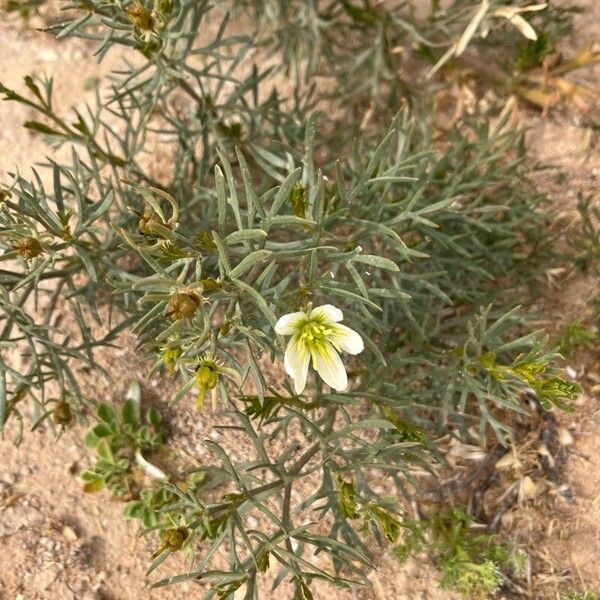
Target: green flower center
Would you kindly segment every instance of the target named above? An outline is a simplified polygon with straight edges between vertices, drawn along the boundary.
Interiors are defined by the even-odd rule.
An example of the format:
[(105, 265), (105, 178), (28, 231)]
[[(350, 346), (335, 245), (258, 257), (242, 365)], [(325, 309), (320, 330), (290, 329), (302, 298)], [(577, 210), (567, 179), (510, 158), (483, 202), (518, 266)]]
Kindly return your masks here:
[(319, 346), (329, 339), (334, 333), (334, 329), (328, 324), (323, 323), (323, 321), (315, 319), (311, 319), (303, 323), (299, 328), (299, 341), (307, 346)]

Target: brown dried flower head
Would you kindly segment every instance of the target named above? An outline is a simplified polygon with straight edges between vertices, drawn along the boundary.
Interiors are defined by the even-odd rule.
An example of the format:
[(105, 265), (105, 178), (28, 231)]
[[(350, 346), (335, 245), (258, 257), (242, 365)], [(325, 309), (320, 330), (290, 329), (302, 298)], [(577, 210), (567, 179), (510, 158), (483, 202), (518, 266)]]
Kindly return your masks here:
[(191, 293), (179, 293), (172, 296), (169, 301), (169, 314), (173, 320), (177, 320), (191, 318), (196, 312), (200, 304), (200, 299), (196, 294), (189, 292)]
[(188, 536), (188, 530), (184, 527), (179, 527), (165, 530), (162, 535), (163, 547), (168, 548), (171, 552), (175, 552), (179, 550), (183, 545)]
[(56, 406), (53, 411), (53, 419), (56, 424), (65, 426), (70, 424), (73, 417), (70, 405), (65, 401), (60, 401)]
[(129, 21), (136, 27), (144, 31), (153, 31), (155, 24), (155, 19), (151, 12), (141, 4), (137, 3), (134, 3), (128, 6), (126, 10)]
[(25, 237), (16, 242), (13, 247), (16, 252), (22, 257), (26, 259), (32, 259), (38, 256), (43, 250), (39, 240), (33, 237)]

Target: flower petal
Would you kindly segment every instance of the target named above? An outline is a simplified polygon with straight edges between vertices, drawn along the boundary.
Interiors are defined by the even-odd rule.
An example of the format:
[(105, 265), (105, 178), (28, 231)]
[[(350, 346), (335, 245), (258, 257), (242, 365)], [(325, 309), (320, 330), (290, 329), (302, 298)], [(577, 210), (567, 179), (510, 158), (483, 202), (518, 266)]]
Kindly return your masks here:
[(347, 374), (343, 363), (338, 353), (330, 342), (326, 342), (317, 349), (311, 350), (313, 366), (324, 381), (331, 387), (337, 391), (343, 391), (347, 388), (348, 384)]
[(338, 346), (344, 351), (350, 354), (355, 355), (361, 353), (364, 349), (364, 343), (362, 338), (357, 332), (346, 326), (341, 324), (335, 324), (332, 328), (334, 332), (332, 336), (330, 336), (330, 340), (334, 346)]
[(538, 38), (537, 34), (535, 30), (524, 18), (519, 15), (516, 15), (509, 19), (509, 20), (514, 27), (525, 37), (530, 40), (536, 41)]
[(305, 312), (293, 312), (282, 316), (276, 323), (275, 328), (276, 333), (282, 335), (290, 335), (295, 334), (300, 323), (308, 317)]
[(293, 336), (290, 340), (287, 346), (284, 358), (284, 364), (286, 372), (294, 381), (294, 386), (296, 394), (301, 394), (305, 389), (310, 359), (310, 355), (304, 345), (298, 342), (297, 336)]
[(326, 323), (336, 323), (343, 320), (343, 315), (342, 311), (338, 308), (330, 304), (326, 304), (313, 308), (309, 316), (310, 319), (317, 319), (321, 320)]

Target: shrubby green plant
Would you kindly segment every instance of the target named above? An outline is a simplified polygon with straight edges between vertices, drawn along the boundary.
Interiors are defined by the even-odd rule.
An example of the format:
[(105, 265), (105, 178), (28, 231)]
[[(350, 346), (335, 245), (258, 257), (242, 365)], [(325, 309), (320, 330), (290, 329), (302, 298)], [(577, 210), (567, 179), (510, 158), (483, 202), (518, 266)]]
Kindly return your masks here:
[(591, 591), (580, 592), (573, 592), (564, 596), (564, 600), (597, 600), (598, 597), (597, 594)]
[[(457, 1), (458, 14), (416, 26), (396, 11), (365, 3), (331, 2), (322, 16), (311, 2), (264, 2), (264, 20), (252, 35), (239, 35), (229, 23), (228, 8), (243, 22), (255, 4), (199, 1), (115, 2), (88, 0), (67, 5), (69, 19), (51, 29), (60, 38), (72, 35), (97, 41), (99, 57), (118, 44), (135, 51), (135, 59), (111, 79), (111, 88), (91, 105), (67, 117), (54, 111), (53, 81), (25, 78), (26, 93), (1, 85), (5, 99), (26, 104), (33, 116), (25, 125), (55, 145), (72, 147), (70, 158), (50, 163), (51, 186), (35, 171), (32, 182), (17, 174), (3, 189), (0, 215), (2, 331), (0, 374), (0, 427), (14, 421), (20, 439), (26, 399), (34, 405), (34, 424), (53, 413), (54, 389), (80, 413), (90, 401), (79, 387), (80, 369), (99, 369), (93, 350), (114, 344), (121, 332), (131, 330), (139, 340), (138, 351), (156, 359), (149, 373), (173, 377), (173, 401), (189, 402), (193, 392), (200, 411), (210, 391), (212, 409), (248, 452), (234, 460), (221, 442), (205, 441), (215, 461), (196, 472), (208, 472), (219, 487), (211, 488), (169, 480), (144, 455), (165, 440), (157, 412), (141, 410), (137, 393), (118, 409), (101, 403), (87, 443), (96, 450), (97, 464), (83, 475), (92, 489), (106, 486), (118, 495), (125, 493), (134, 463), (157, 480), (125, 510), (161, 538), (150, 571), (180, 549), (194, 558), (191, 571), (158, 581), (157, 586), (195, 578), (211, 583), (205, 597), (229, 598), (241, 588), (247, 600), (258, 597), (258, 581), (268, 572), (274, 587), (289, 580), (296, 598), (311, 599), (315, 579), (343, 586), (366, 583), (372, 563), (366, 537), (397, 543), (405, 521), (401, 499), (414, 496), (414, 471), (441, 459), (434, 441), (439, 434), (505, 439), (513, 411), (522, 412), (521, 395), (534, 391), (545, 407), (570, 405), (578, 386), (562, 379), (541, 332), (531, 332), (527, 316), (515, 307), (547, 253), (545, 200), (528, 181), (521, 135), (485, 115), (466, 119), (440, 141), (424, 109), (398, 113), (395, 98), (406, 86), (392, 75), (393, 35), (456, 54), (490, 24), (510, 18), (524, 30), (519, 3)], [(298, 333), (327, 386), (310, 371), (305, 386), (293, 384), (301, 380), (279, 333)], [(347, 379), (331, 378), (332, 351), (360, 349), (357, 335), (365, 349), (355, 358), (343, 357)], [(296, 322), (280, 318), (329, 305), (328, 319)], [(164, 158), (161, 176), (148, 163), (148, 154), (160, 152)], [(316, 85), (320, 68), (332, 79), (326, 94)], [(60, 309), (75, 326), (64, 332), (55, 320)], [(375, 488), (375, 470), (391, 491), (384, 497)], [(298, 501), (297, 492), (306, 485), (315, 490)], [(366, 70), (372, 74), (364, 86), (355, 83)], [(383, 99), (374, 119), (370, 102)], [(342, 317), (354, 334), (338, 328)], [(264, 67), (266, 55), (279, 59)]]
[(594, 347), (594, 343), (598, 336), (597, 331), (592, 328), (587, 327), (579, 321), (574, 321), (565, 325), (560, 342), (560, 351), (566, 356), (570, 355), (575, 349), (582, 348), (587, 348), (589, 349)]
[(45, 4), (46, 0), (5, 0), (2, 4), (2, 8), (9, 13), (12, 12), (18, 12), (24, 19), (28, 18), (31, 12), (37, 10)]
[(499, 541), (496, 536), (478, 533), (474, 527), (474, 519), (460, 509), (446, 508), (422, 520), (403, 523), (405, 533), (399, 545), (395, 546), (393, 550), (394, 555), (401, 563), (412, 555), (427, 551), (432, 554), (442, 573), (441, 587), (455, 589), (468, 599), (487, 598), (501, 587), (503, 580), (502, 571), (521, 568), (524, 556), (512, 550), (503, 542)]
[(577, 207), (580, 217), (579, 230), (578, 234), (569, 238), (568, 241), (574, 252), (574, 260), (575, 266), (583, 272), (594, 276), (598, 274), (600, 262), (600, 209), (595, 205), (592, 197), (586, 197), (580, 196), (577, 203)]

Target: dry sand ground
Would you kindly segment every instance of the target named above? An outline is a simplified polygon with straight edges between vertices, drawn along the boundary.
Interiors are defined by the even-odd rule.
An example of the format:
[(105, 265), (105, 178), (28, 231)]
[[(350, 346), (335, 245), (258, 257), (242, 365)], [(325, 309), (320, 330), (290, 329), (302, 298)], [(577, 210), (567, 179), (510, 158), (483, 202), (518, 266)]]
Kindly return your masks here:
[[(83, 427), (74, 427), (56, 443), (47, 430), (28, 434), (19, 450), (15, 450), (8, 439), (0, 443), (0, 600), (135, 600), (146, 598), (169, 600), (198, 594), (201, 590), (193, 582), (162, 590), (149, 591), (144, 573), (153, 547), (149, 541), (136, 539), (137, 526), (121, 519), (122, 504), (109, 501), (105, 494), (83, 495), (77, 473), (89, 463), (89, 456), (81, 447)], [(572, 366), (579, 370), (586, 392), (574, 417), (559, 416), (575, 440), (566, 475), (576, 501), (568, 503), (559, 495), (544, 494), (517, 508), (510, 533), (529, 544), (533, 558), (532, 599), (560, 598), (558, 590), (588, 588), (600, 592), (600, 409), (600, 355), (580, 356)], [(119, 56), (110, 56), (100, 67), (89, 58), (89, 48), (80, 41), (57, 42), (51, 37), (32, 28), (36, 21), (23, 25), (17, 17), (3, 17), (0, 27), (0, 82), (22, 90), (22, 77), (27, 74), (53, 74), (61, 107), (80, 106), (91, 93), (85, 90), (85, 81), (100, 76), (119, 63)], [(556, 165), (568, 174), (566, 181), (556, 172), (542, 182), (556, 202), (558, 220), (570, 221), (576, 193), (581, 187), (598, 198), (596, 182), (600, 174), (600, 150), (593, 130), (579, 124), (569, 112), (544, 118), (528, 113), (531, 146), (536, 157)], [(379, 556), (372, 590), (333, 591), (339, 600), (433, 600), (454, 598), (452, 594), (437, 590), (437, 574), (426, 561), (412, 561), (400, 568), (388, 555)], [(10, 102), (0, 104), (0, 181), (16, 166), (26, 175), (30, 166), (52, 151), (20, 126), (30, 116), (27, 110)], [(583, 317), (594, 282), (575, 276), (547, 285), (555, 328), (561, 323)], [(146, 365), (132, 352), (133, 340), (124, 339), (123, 350), (119, 352), (114, 383), (96, 377), (86, 382), (88, 393), (98, 400), (120, 397), (131, 378), (145, 379)], [(203, 414), (201, 423), (189, 407), (179, 405), (176, 428), (193, 432), (193, 444), (180, 442), (185, 453), (201, 460), (202, 450), (195, 442), (217, 434), (210, 416)], [(600, 4), (595, 0), (579, 0), (586, 13), (577, 19), (578, 34), (569, 41), (578, 46), (600, 35)], [(154, 396), (169, 396), (160, 381), (147, 384)], [(316, 589), (315, 599), (327, 598), (333, 590)], [(170, 565), (162, 573), (183, 571), (184, 564)], [(593, 81), (594, 73), (582, 76)], [(276, 595), (284, 599), (285, 591)]]

